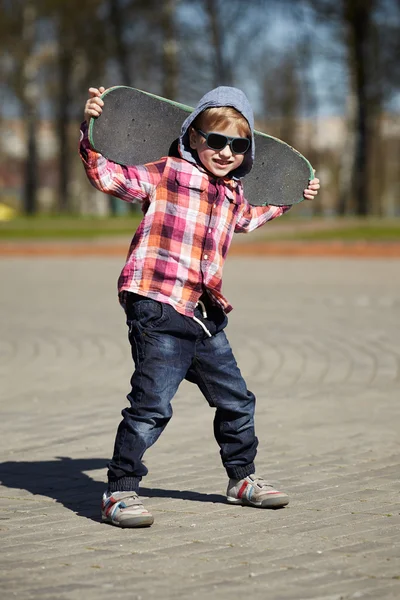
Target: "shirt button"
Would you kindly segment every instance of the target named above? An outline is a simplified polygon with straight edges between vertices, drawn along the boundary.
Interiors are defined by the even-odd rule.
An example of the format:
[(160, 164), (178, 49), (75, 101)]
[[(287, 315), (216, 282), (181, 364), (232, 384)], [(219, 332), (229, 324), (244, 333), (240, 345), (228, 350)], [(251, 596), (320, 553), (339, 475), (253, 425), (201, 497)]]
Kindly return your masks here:
[(204, 260), (207, 260), (208, 259), (208, 255), (206, 254), (203, 256)]
[(215, 204), (214, 203), (213, 208), (217, 208), (217, 205)]
[(210, 228), (209, 227), (208, 232), (211, 233), (212, 229)]

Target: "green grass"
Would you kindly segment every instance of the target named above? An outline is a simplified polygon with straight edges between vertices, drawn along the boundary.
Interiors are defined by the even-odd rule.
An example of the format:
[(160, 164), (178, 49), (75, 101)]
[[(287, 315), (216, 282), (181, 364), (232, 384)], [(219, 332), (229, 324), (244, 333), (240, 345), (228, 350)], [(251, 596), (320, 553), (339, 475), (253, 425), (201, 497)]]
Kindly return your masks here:
[(85, 217), (66, 217), (62, 216), (50, 217), (18, 217), (10, 221), (4, 222), (0, 222), (0, 240), (14, 240), (23, 239), (28, 240), (75, 239), (91, 239), (123, 235), (133, 235), (139, 225), (141, 218), (140, 214), (134, 215), (107, 218)]
[(338, 240), (346, 242), (363, 241), (372, 242), (376, 241), (383, 242), (392, 242), (396, 241), (400, 242), (400, 223), (394, 224), (389, 223), (387, 224), (353, 225), (312, 231), (301, 231), (301, 228), (296, 232), (289, 234), (284, 234), (280, 239), (311, 241), (333, 241)]
[[(18, 217), (10, 221), (0, 223), (0, 240), (77, 240), (124, 236), (132, 236), (140, 223), (141, 213), (114, 217), (44, 216), (32, 217)], [(275, 221), (264, 230), (259, 230), (262, 239), (268, 240), (277, 239), (281, 240), (332, 241), (338, 240), (346, 242), (365, 241), (374, 241), (387, 242), (400, 241), (400, 219), (362, 219), (350, 218), (325, 220), (320, 218), (296, 219), (287, 219), (283, 218)], [(248, 236), (248, 242), (255, 241), (257, 236)], [(260, 242), (260, 234), (256, 240)]]

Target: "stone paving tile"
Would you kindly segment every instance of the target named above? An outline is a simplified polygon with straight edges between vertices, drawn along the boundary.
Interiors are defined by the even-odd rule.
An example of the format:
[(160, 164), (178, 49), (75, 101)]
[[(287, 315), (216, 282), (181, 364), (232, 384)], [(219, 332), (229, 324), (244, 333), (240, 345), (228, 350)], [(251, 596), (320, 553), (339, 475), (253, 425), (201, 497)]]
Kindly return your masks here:
[(2, 334), (0, 340), (0, 483), (0, 584), (9, 597), (30, 600), (103, 600), (169, 598), (210, 598), (222, 600), (245, 594), (260, 599), (305, 600), (396, 599), (400, 597), (399, 399), (400, 385), (400, 299), (399, 260), (293, 259), (231, 259), (225, 270), (225, 292), (235, 305), (227, 332), (243, 373), (257, 397), (257, 430), (260, 440), (258, 470), (290, 493), (292, 503), (281, 511), (263, 511), (224, 503), (226, 480), (212, 435), (212, 413), (194, 386), (184, 382), (174, 400), (174, 417), (159, 441), (146, 455), (150, 471), (141, 491), (157, 520), (150, 530), (123, 531), (100, 523), (99, 500), (104, 487), (105, 468), (132, 371), (123, 316), (116, 302), (114, 283), (122, 261), (108, 258), (23, 260), (11, 257), (0, 262)]

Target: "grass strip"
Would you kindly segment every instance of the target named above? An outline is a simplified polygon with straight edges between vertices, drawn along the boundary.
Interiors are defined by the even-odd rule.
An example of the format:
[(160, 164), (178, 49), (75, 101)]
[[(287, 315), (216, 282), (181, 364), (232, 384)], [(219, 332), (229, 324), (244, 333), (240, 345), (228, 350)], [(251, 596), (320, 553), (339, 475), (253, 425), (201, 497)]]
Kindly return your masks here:
[[(268, 225), (266, 229), (259, 229), (256, 234), (248, 237), (247, 241), (271, 241), (281, 240), (296, 241), (332, 241), (355, 242), (359, 241), (374, 242), (400, 242), (400, 219), (334, 219), (330, 220), (318, 218), (304, 219), (284, 219), (279, 219)], [(122, 236), (132, 236), (140, 223), (142, 215), (138, 214), (110, 217), (48, 216), (26, 217), (18, 217), (12, 220), (0, 222), (0, 241), (15, 240), (94, 240), (98, 238), (106, 238)]]

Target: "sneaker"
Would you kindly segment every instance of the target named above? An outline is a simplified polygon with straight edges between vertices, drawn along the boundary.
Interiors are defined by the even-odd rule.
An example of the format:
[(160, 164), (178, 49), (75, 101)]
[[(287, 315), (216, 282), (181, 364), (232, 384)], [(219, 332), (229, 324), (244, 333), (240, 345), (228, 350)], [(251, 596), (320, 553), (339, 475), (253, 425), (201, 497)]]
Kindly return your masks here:
[(137, 493), (132, 490), (127, 492), (115, 492), (110, 495), (106, 493), (103, 495), (101, 511), (102, 515), (102, 521), (108, 523), (124, 528), (135, 528), (151, 526), (154, 521), (152, 514), (145, 508)]
[(262, 508), (279, 508), (289, 504), (289, 499), (288, 495), (275, 489), (263, 479), (252, 474), (241, 480), (230, 479), (227, 490), (227, 502), (235, 504), (245, 505)]

